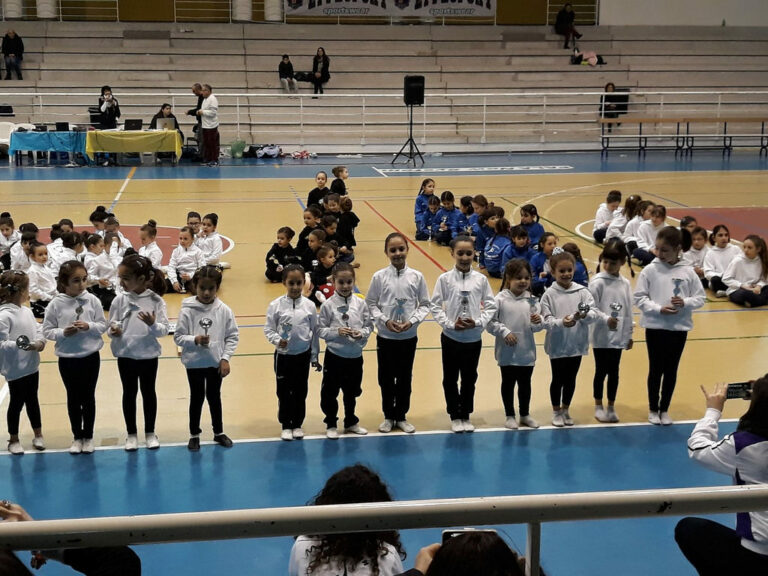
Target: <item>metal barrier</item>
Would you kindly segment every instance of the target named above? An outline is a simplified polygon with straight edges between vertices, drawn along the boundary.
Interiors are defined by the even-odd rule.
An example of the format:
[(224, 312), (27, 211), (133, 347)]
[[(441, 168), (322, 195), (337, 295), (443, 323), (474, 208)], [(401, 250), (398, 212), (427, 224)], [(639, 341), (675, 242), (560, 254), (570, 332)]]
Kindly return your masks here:
[(768, 509), (768, 485), (752, 485), (637, 491), (627, 491), (410, 501), (330, 506), (314, 506), (119, 517), (40, 521), (16, 523), (0, 523), (0, 547), (17, 550), (83, 547), (273, 537), (294, 535), (413, 529), (473, 525), (528, 524), (528, 538), (526, 548), (527, 574), (538, 576), (541, 524), (547, 522), (731, 513)]

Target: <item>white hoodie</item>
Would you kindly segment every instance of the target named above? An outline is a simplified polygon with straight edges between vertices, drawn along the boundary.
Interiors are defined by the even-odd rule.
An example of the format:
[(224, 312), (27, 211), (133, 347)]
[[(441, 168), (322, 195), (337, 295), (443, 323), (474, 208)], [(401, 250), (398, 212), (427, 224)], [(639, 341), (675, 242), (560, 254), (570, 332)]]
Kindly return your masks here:
[[(495, 337), (495, 357), (499, 366), (534, 366), (536, 359), (536, 346), (533, 334), (545, 328), (543, 321), (538, 324), (531, 324), (530, 315), (540, 313), (540, 306), (537, 301), (532, 307), (528, 299), (532, 297), (530, 292), (524, 291), (520, 296), (516, 296), (512, 291), (505, 289), (497, 294), (495, 298), (496, 310), (487, 327), (487, 331)], [(505, 338), (511, 333), (515, 334), (517, 341), (516, 345), (506, 345)]]
[(596, 212), (593, 228), (593, 231), (595, 231), (608, 228), (612, 221), (616, 212), (609, 209), (606, 203), (602, 202)]
[[(346, 358), (359, 358), (373, 330), (372, 318), (368, 307), (363, 299), (353, 294), (346, 298), (335, 292), (333, 296), (325, 301), (322, 305), (319, 313), (318, 330), (319, 337), (326, 341), (327, 350), (338, 356)], [(339, 335), (338, 329), (346, 326), (361, 332), (362, 336), (358, 341), (348, 337)], [(348, 317), (345, 321), (342, 317), (346, 312)]]
[(716, 246), (711, 246), (704, 258), (704, 272), (707, 279), (715, 277), (722, 277), (731, 261), (743, 254), (742, 250), (738, 246), (729, 243), (723, 249)]
[[(204, 304), (198, 301), (196, 297), (188, 297), (183, 300), (174, 336), (174, 340), (177, 345), (182, 347), (181, 361), (187, 369), (206, 368), (218, 367), (221, 360), (230, 361), (236, 350), (239, 340), (239, 331), (233, 311), (217, 297), (211, 304)], [(210, 341), (208, 347), (196, 345), (194, 341), (196, 335), (205, 335), (205, 329), (200, 326), (200, 321), (205, 318), (210, 319), (212, 323), (208, 330)]]
[[(311, 362), (317, 362), (319, 353), (318, 318), (315, 303), (302, 296), (295, 300), (285, 295), (272, 301), (267, 310), (264, 332), (267, 339), (276, 349), (277, 354), (284, 355), (295, 355), (302, 354), (311, 348)], [(276, 348), (284, 337), (288, 343), (285, 348)]]
[(723, 283), (727, 285), (727, 295), (736, 291), (744, 285), (755, 286), (761, 288), (766, 285), (766, 278), (763, 274), (761, 258), (757, 257), (749, 259), (743, 254), (731, 261), (722, 277)]
[(639, 227), (645, 220), (643, 220), (642, 216), (638, 215), (630, 219), (626, 224), (623, 232), (621, 235), (622, 240), (626, 243), (633, 242), (631, 241), (638, 242), (637, 232)]
[(31, 343), (38, 342), (45, 343), (41, 327), (28, 307), (21, 307), (11, 303), (7, 303), (0, 306), (0, 348), (2, 352), (1, 371), (7, 381), (13, 381), (35, 373), (39, 367), (40, 355), (38, 351), (20, 349), (16, 344), (16, 339), (23, 335), (27, 337)]
[[(104, 344), (102, 336), (107, 327), (101, 302), (92, 294), (85, 291), (76, 297), (72, 297), (60, 292), (47, 306), (42, 327), (43, 333), (46, 339), (55, 341), (55, 354), (60, 357), (67, 357), (82, 358), (88, 356), (102, 348)], [(66, 327), (71, 326), (78, 316), (77, 311), (79, 306), (82, 310), (79, 316), (80, 320), (88, 323), (89, 329), (85, 331), (80, 331), (70, 336), (65, 336), (63, 332)]]
[[(161, 355), (162, 349), (158, 338), (168, 335), (168, 321), (165, 301), (159, 295), (148, 289), (140, 294), (133, 292), (125, 292), (118, 295), (113, 301), (109, 311), (110, 336), (112, 353), (116, 358), (145, 359), (157, 358)], [(138, 317), (139, 312), (155, 313), (155, 322), (150, 326)], [(122, 322), (122, 334), (118, 336), (113, 334), (113, 329), (118, 322)]]
[[(675, 331), (690, 331), (693, 327), (692, 312), (703, 306), (706, 300), (706, 296), (700, 280), (691, 266), (682, 260), (673, 265), (669, 265), (656, 258), (640, 272), (636, 285), (634, 295), (634, 303), (642, 312), (640, 325), (645, 328)], [(661, 314), (662, 307), (671, 306), (671, 299), (674, 293), (675, 279), (680, 279), (680, 295), (685, 305), (675, 314)]]
[(99, 280), (105, 280), (115, 285), (117, 277), (117, 269), (113, 262), (110, 258), (106, 251), (102, 251), (99, 255), (92, 252), (86, 252), (84, 259), (84, 264), (88, 274), (88, 281), (89, 285), (99, 285)]
[(649, 219), (640, 224), (637, 230), (637, 243), (639, 248), (649, 251), (655, 247), (656, 238), (660, 230), (666, 226), (665, 222), (658, 226), (654, 226), (653, 221)]
[[(366, 296), (366, 300), (379, 336), (386, 339), (397, 340), (403, 340), (416, 337), (419, 324), (429, 315), (430, 303), (426, 281), (421, 273), (406, 266), (401, 271), (391, 265), (374, 273)], [(398, 333), (390, 331), (386, 326), (386, 322), (394, 318), (398, 299), (404, 300), (402, 314), (403, 318), (413, 324), (408, 331)]]
[[(633, 306), (630, 282), (621, 275), (617, 276), (601, 271), (590, 279), (588, 288), (595, 301), (595, 311), (598, 316), (598, 320), (590, 326), (591, 338), (593, 348), (604, 348), (625, 349), (632, 337), (633, 327), (633, 321), (632, 312)], [(622, 308), (618, 312), (618, 325), (616, 330), (609, 330), (607, 323), (613, 312), (611, 308), (612, 303), (622, 304)]]
[[(440, 275), (437, 281), (433, 293), (430, 306), (433, 317), (442, 328), (445, 336), (459, 342), (476, 342), (481, 339), (483, 330), (487, 327), (496, 310), (496, 306), (493, 294), (487, 279), (484, 275), (474, 270), (464, 273), (455, 268)], [(475, 323), (475, 327), (463, 330), (455, 330), (456, 319), (465, 312)], [(468, 301), (464, 311), (461, 292), (466, 292)]]
[(606, 241), (613, 238), (621, 238), (625, 230), (628, 223), (628, 218), (624, 215), (622, 207), (613, 212), (613, 217), (608, 227), (606, 234)]
[(207, 265), (208, 264), (214, 265), (218, 264), (223, 250), (223, 246), (221, 238), (218, 232), (214, 231), (206, 236), (198, 236), (195, 243), (203, 253)]
[[(597, 319), (594, 300), (589, 289), (573, 281), (568, 288), (564, 288), (555, 282), (546, 290), (541, 299), (541, 305), (543, 320), (547, 331), (544, 347), (546, 352), (552, 359), (587, 355), (589, 350), (589, 325)], [(563, 321), (566, 316), (572, 316), (579, 311), (578, 306), (582, 303), (589, 305), (590, 309), (585, 319), (577, 320), (575, 325), (571, 327), (565, 327)]]
[(204, 255), (201, 250), (193, 244), (187, 249), (180, 245), (173, 250), (167, 270), (168, 280), (173, 284), (179, 281), (179, 277), (182, 273), (192, 276), (196, 270), (206, 264)]
[(29, 279), (29, 288), (30, 300), (33, 302), (40, 300), (45, 301), (50, 301), (58, 295), (57, 284), (53, 271), (48, 267), (36, 262), (31, 262), (29, 270), (27, 272)]
[(154, 241), (144, 246), (141, 246), (138, 251), (139, 255), (146, 257), (151, 261), (153, 267), (157, 269), (161, 269), (163, 255), (162, 251)]

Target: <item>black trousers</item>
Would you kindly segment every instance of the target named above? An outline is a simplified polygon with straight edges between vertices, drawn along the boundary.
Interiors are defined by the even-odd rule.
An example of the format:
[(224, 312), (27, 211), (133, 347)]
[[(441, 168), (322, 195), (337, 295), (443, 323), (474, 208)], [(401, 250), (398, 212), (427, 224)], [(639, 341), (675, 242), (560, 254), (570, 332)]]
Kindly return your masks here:
[(550, 358), (551, 369), (552, 373), (552, 380), (550, 386), (550, 394), (552, 406), (570, 406), (575, 390), (576, 383), (576, 379), (580, 366), (582, 360), (582, 356), (572, 356), (574, 357)]
[(414, 337), (406, 340), (397, 340), (384, 338), (377, 336), (378, 382), (381, 390), (382, 402), (382, 409), (385, 419), (400, 421), (405, 420), (410, 407), (410, 400), (412, 388), (412, 374), (418, 338)]
[(646, 329), (646, 342), (649, 361), (649, 371), (647, 382), (649, 405), (649, 410), (653, 412), (659, 411), (664, 412), (668, 411), (676, 383), (678, 366), (687, 340), (687, 331), (672, 331), (656, 329)]
[(72, 432), (75, 440), (92, 438), (95, 418), (95, 390), (98, 379), (100, 367), (100, 356), (98, 351), (88, 356), (80, 358), (70, 358), (60, 357), (58, 363), (60, 374), (67, 392), (67, 408)]
[(104, 310), (109, 311), (112, 302), (116, 296), (114, 289), (110, 289), (97, 285), (95, 285), (87, 289), (98, 298), (101, 303)]
[(759, 554), (742, 547), (740, 536), (732, 529), (707, 519), (688, 517), (677, 523), (675, 530), (675, 539), (681, 551), (698, 572), (700, 576), (760, 576), (768, 574), (768, 555)]
[(617, 390), (619, 383), (619, 369), (622, 353), (622, 349), (614, 348), (593, 348), (596, 368), (593, 383), (593, 396), (595, 400), (602, 400), (604, 383), (607, 377), (607, 397), (610, 402), (615, 401)]
[(598, 229), (593, 231), (593, 237), (595, 241), (601, 244), (604, 243), (608, 228), (606, 227), (607, 228)]
[(716, 292), (719, 291), (726, 291), (728, 287), (722, 282), (722, 278), (718, 276), (713, 276), (709, 281), (711, 289)]
[[(446, 403), (447, 412), (452, 420), (458, 419), (467, 420), (473, 411), (475, 385), (478, 377), (477, 368), (482, 346), (482, 341), (463, 343), (454, 340), (441, 333), (442, 362), (443, 366), (443, 378), (442, 382)], [(461, 386), (459, 389), (459, 377), (461, 377)]]
[[(207, 398), (211, 416), (213, 432), (216, 435), (223, 433), (221, 390), (222, 380), (217, 367), (186, 369), (190, 390), (189, 423), (190, 434), (194, 436), (201, 434), (200, 421), (204, 402)], [(135, 413), (135, 395), (134, 397), (134, 415)]]
[(655, 255), (649, 251), (641, 248), (636, 248), (632, 253), (632, 257), (633, 257), (641, 262), (643, 266), (650, 264), (655, 258)]
[(754, 292), (740, 288), (730, 294), (729, 297), (730, 301), (739, 305), (753, 307), (760, 307), (768, 304), (768, 286), (764, 286), (761, 290), (760, 294), (755, 294)]
[(343, 393), (343, 402), (345, 414), (344, 421), (344, 428), (352, 427), (360, 421), (355, 414), (356, 400), (362, 393), (361, 387), (363, 367), (363, 360), (362, 355), (357, 358), (344, 358), (326, 350), (324, 358), (323, 375), (321, 387), (321, 409), (325, 415), (324, 421), (328, 429), (337, 427), (338, 399), (339, 390)]
[(520, 417), (529, 416), (529, 409), (531, 394), (531, 379), (534, 366), (500, 366), (501, 376), (502, 376), (501, 389), (502, 398), (506, 417), (515, 417), (514, 400), (514, 395), (515, 383), (518, 387), (518, 397)]
[(145, 425), (144, 427), (145, 433), (153, 433), (155, 429), (155, 424), (157, 409), (157, 401), (155, 388), (158, 365), (158, 358), (143, 359), (117, 358), (118, 368), (123, 388), (122, 405), (124, 417), (128, 434), (133, 435), (137, 433), (136, 414), (136, 406), (138, 390), (141, 389)]
[(12, 381), (8, 381), (9, 393), (10, 398), (7, 413), (7, 424), (9, 435), (14, 436), (18, 435), (19, 429), (20, 415), (22, 410), (26, 405), (26, 410), (32, 429), (36, 430), (41, 428), (41, 419), (40, 408), (38, 398), (39, 376), (39, 371), (34, 372), (34, 373)]
[(311, 358), (311, 349), (303, 353), (294, 355), (274, 353), (274, 369), (276, 376), (276, 392), (278, 399), (278, 419), (283, 429), (290, 429), (301, 428), (306, 414), (306, 399), (308, 391), (308, 382)]

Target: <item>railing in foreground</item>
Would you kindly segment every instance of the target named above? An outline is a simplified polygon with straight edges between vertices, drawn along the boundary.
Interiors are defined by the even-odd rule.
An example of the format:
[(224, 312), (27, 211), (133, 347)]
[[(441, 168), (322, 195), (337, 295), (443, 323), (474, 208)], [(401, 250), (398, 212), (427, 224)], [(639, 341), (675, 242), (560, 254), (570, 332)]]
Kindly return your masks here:
[(768, 509), (768, 485), (722, 487), (514, 496), (500, 497), (406, 501), (387, 503), (299, 507), (63, 520), (52, 520), (18, 523), (0, 523), (0, 547), (13, 550), (50, 549), (65, 547), (103, 546), (289, 536), (299, 534), (313, 534), (479, 525), (528, 524), (528, 538), (526, 550), (527, 572), (530, 576), (538, 576), (541, 524), (546, 522), (641, 517), (677, 516), (692, 514), (716, 514)]

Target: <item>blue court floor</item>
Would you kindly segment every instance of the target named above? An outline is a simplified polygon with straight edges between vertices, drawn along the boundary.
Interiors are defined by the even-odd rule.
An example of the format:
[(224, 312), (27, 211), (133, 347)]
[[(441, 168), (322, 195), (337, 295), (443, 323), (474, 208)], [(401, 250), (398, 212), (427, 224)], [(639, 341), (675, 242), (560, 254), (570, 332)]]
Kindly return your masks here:
[[(442, 433), (344, 438), (336, 442), (318, 438), (292, 442), (271, 441), (241, 442), (230, 450), (207, 444), (195, 455), (182, 446), (164, 446), (154, 453), (143, 449), (130, 455), (121, 449), (99, 450), (91, 457), (55, 453), (0, 456), (0, 496), (22, 503), (36, 519), (144, 514), (303, 505), (321, 488), (326, 478), (340, 468), (360, 461), (378, 470), (398, 500), (726, 485), (730, 479), (705, 471), (687, 458), (686, 442), (693, 425), (680, 424), (665, 428), (641, 425), (510, 432), (488, 431), (462, 435)], [(678, 517), (548, 524), (543, 526), (542, 560), (547, 575), (690, 575), (695, 574), (676, 547), (672, 533)], [(166, 545), (136, 546), (146, 575), (285, 574), (292, 540), (288, 538)], [(420, 546), (439, 540), (440, 530), (407, 531), (402, 536), (409, 557), (404, 564), (410, 568)], [(525, 550), (525, 526), (498, 527), (518, 549)], [(41, 573), (55, 575), (74, 572), (50, 562)], [(725, 422), (720, 433), (732, 431), (736, 425)], [(736, 518), (723, 516), (718, 520), (731, 526)]]

